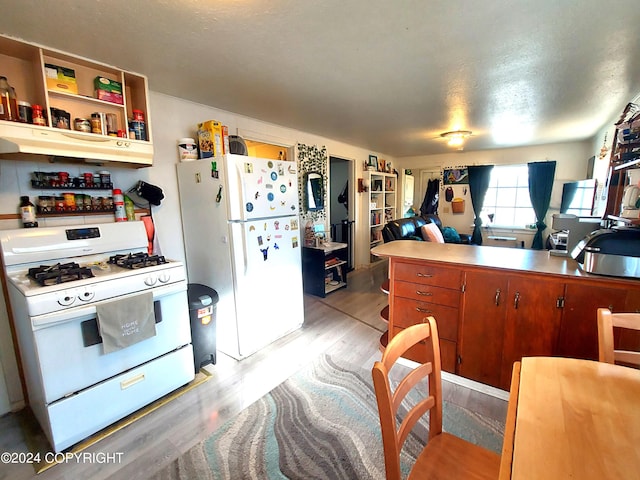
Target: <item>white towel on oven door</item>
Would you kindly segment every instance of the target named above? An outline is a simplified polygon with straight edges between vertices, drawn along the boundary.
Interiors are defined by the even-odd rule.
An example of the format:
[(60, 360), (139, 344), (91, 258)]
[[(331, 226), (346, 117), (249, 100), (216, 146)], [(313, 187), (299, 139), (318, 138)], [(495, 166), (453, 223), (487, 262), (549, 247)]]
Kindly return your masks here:
[(150, 291), (127, 298), (119, 299), (97, 305), (97, 318), (99, 329), (103, 342), (104, 353), (107, 354), (127, 347), (156, 335), (153, 295)]

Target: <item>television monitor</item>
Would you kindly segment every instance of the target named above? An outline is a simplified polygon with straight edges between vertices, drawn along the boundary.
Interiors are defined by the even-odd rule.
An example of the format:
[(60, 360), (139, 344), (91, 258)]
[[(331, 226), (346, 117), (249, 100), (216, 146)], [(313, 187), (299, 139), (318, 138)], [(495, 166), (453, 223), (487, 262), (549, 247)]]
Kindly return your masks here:
[(579, 216), (591, 216), (593, 209), (597, 182), (594, 178), (593, 179), (585, 180), (563, 183), (563, 188), (560, 209), (560, 214), (573, 214)]

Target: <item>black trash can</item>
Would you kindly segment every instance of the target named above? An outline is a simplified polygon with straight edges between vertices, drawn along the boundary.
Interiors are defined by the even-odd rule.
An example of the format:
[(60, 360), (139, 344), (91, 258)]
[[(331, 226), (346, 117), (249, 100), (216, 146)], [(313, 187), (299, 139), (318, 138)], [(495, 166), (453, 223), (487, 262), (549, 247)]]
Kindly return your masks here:
[(194, 364), (195, 372), (198, 373), (200, 368), (208, 364), (216, 364), (216, 304), (218, 303), (219, 297), (215, 290), (207, 286), (200, 284), (194, 283), (188, 285), (187, 292), (188, 296), (191, 331), (194, 354)]

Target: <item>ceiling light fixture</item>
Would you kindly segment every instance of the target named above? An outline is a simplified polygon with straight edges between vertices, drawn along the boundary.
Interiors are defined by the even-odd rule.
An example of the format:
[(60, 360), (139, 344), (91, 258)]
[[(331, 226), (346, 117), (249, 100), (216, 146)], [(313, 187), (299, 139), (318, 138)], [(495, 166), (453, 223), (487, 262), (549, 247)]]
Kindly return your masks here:
[(439, 134), (441, 135), (439, 136), (448, 140), (448, 146), (462, 149), (464, 142), (466, 138), (472, 135), (472, 132), (468, 130), (457, 130), (453, 131), (450, 131)]

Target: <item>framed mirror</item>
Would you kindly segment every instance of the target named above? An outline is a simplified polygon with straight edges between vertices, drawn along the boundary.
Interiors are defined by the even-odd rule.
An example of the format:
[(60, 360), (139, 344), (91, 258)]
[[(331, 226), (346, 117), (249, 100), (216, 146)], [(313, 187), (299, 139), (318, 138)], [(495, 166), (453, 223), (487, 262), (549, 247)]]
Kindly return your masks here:
[(305, 205), (308, 211), (316, 211), (324, 209), (324, 181), (322, 175), (317, 172), (306, 172), (305, 189)]

